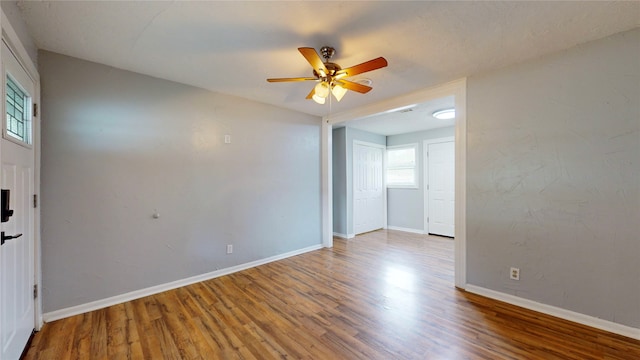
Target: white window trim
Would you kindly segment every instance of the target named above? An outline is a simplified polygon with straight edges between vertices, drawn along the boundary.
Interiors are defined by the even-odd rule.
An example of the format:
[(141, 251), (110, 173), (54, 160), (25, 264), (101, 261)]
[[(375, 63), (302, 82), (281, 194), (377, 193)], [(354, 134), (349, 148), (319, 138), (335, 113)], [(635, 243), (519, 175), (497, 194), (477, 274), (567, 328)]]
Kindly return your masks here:
[(413, 167), (397, 167), (396, 169), (406, 168), (407, 169), (411, 168), (414, 169), (414, 179), (413, 183), (409, 184), (390, 184), (387, 179), (387, 188), (390, 189), (396, 188), (399, 189), (419, 189), (419, 179), (420, 165), (418, 159), (418, 153), (419, 143), (409, 143), (407, 144), (397, 145), (391, 146), (387, 146), (387, 151), (385, 154), (385, 176), (387, 175), (388, 167), (389, 161), (388, 163), (387, 153), (390, 150), (399, 149), (403, 149), (414, 148), (414, 153), (415, 159)]

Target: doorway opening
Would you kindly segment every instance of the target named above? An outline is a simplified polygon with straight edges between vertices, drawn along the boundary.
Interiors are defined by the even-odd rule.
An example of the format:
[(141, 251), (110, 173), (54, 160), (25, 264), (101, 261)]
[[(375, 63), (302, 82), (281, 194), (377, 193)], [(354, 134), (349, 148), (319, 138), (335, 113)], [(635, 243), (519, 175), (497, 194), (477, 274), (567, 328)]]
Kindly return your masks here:
[[(455, 285), (460, 288), (464, 288), (466, 283), (466, 259), (465, 255), (466, 235), (465, 222), (466, 194), (465, 174), (466, 151), (466, 78), (449, 83), (378, 103), (372, 105), (338, 114), (333, 114), (330, 119), (323, 119), (322, 141), (323, 145), (323, 245), (330, 248), (333, 244), (333, 223), (334, 219), (333, 196), (333, 176), (332, 157), (337, 157), (332, 153), (333, 131), (334, 127), (351, 127), (357, 121), (412, 108), (420, 104), (424, 104), (446, 98), (452, 99), (456, 112), (456, 117), (449, 135), (455, 139), (454, 187), (455, 191), (453, 206), (454, 210), (453, 220), (455, 251)], [(388, 228), (392, 229), (392, 198), (387, 198)], [(423, 216), (420, 216), (421, 225), (417, 225), (419, 231), (423, 232), (428, 229), (422, 225), (425, 220)], [(420, 202), (419, 214), (424, 216), (424, 202)], [(424, 167), (423, 163), (419, 161), (417, 166)], [(386, 145), (393, 145), (388, 140)], [(422, 147), (424, 141), (419, 141)], [(424, 193), (419, 196), (424, 199)], [(350, 146), (348, 143), (342, 145)]]

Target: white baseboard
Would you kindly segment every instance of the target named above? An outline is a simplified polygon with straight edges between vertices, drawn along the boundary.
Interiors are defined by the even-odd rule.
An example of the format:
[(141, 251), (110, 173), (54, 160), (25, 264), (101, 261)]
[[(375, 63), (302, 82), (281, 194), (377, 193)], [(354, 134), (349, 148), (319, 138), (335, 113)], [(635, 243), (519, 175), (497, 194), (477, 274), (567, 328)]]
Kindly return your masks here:
[(347, 234), (335, 233), (334, 231), (333, 235), (340, 238), (345, 239), (350, 239), (355, 237), (355, 234)]
[(334, 233), (332, 234), (342, 239), (348, 239), (346, 240), (352, 239), (357, 236), (355, 235), (357, 234), (344, 234)]
[(420, 234), (424, 234), (424, 231), (421, 229), (416, 229), (400, 227), (392, 226), (388, 226), (387, 229), (392, 230), (407, 232), (412, 233)]
[(319, 244), (301, 249), (246, 263), (183, 279), (138, 290), (123, 294), (79, 305), (50, 312), (42, 314), (45, 322), (49, 322), (115, 305), (170, 290), (215, 278), (244, 270), (308, 252), (314, 251), (323, 248), (323, 245)]
[(561, 308), (541, 303), (516, 296), (492, 290), (477, 286), (467, 284), (465, 290), (469, 292), (504, 302), (524, 308), (535, 311), (577, 323), (620, 335), (635, 339), (640, 341), (640, 329), (616, 323), (591, 316), (575, 312)]

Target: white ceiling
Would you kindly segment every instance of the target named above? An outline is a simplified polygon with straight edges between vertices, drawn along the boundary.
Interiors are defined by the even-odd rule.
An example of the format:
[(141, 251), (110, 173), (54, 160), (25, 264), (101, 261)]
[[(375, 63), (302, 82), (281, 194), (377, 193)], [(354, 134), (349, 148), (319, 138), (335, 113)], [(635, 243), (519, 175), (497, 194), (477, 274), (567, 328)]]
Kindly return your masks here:
[(435, 99), (428, 102), (419, 104), (407, 109), (403, 107), (396, 109), (390, 109), (386, 112), (362, 118), (351, 120), (341, 124), (337, 127), (347, 126), (358, 129), (387, 136), (428, 130), (445, 127), (451, 127), (455, 125), (455, 119), (445, 120), (437, 119), (431, 115), (437, 111), (454, 108), (454, 96), (448, 96), (439, 99)]
[(163, 2), (111, 1), (25, 1), (18, 4), (32, 37), (39, 48), (129, 70), (316, 115), (327, 115), (329, 108), (304, 99), (314, 83), (266, 83), (265, 78), (311, 76), (311, 68), (296, 48), (305, 46), (319, 48), (326, 44), (338, 50), (333, 60), (345, 68), (384, 55), (390, 66), (361, 75), (372, 80), (374, 89), (366, 95), (349, 92), (340, 103), (333, 102), (332, 113), (338, 113), (467, 76), (499, 68), (640, 26), (640, 2), (448, 2), (350, 1), (346, 2), (286, 1)]

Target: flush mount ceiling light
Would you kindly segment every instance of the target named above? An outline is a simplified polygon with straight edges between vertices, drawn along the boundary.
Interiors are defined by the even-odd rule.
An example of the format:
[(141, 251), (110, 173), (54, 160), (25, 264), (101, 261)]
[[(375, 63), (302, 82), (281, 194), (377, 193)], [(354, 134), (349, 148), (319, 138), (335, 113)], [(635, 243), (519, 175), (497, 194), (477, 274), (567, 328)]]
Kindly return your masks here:
[(455, 111), (454, 107), (449, 109), (445, 109), (434, 112), (432, 115), (434, 117), (441, 120), (447, 120), (455, 118)]

